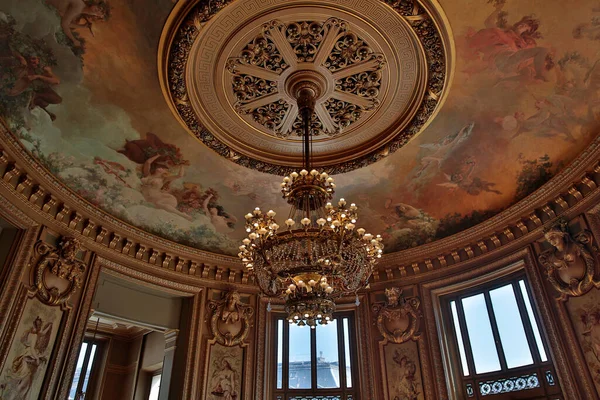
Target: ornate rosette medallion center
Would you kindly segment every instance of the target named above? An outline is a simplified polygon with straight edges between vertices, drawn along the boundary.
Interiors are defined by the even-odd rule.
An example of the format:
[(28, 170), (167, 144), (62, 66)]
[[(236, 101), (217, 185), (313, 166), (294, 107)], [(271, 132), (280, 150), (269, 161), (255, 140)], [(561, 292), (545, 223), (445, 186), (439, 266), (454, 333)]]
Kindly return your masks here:
[[(325, 22), (313, 21), (291, 21), (286, 23), (274, 20), (265, 24), (258, 35), (248, 42), (237, 56), (227, 59), (227, 69), (231, 74), (231, 86), (235, 99), (234, 108), (247, 122), (260, 125), (259, 129), (268, 134), (283, 138), (302, 136), (300, 115), (289, 89), (290, 81), (296, 80), (298, 73), (302, 73), (304, 79), (312, 81), (319, 87), (322, 95), (317, 99), (316, 112), (311, 128), (312, 136), (336, 136), (378, 106), (382, 75), (381, 71), (385, 66), (385, 56), (375, 51), (366, 40), (350, 30), (350, 23), (336, 18), (329, 18)], [(278, 90), (282, 86), (286, 88), (287, 95)], [(292, 58), (288, 63), (282, 54)], [(332, 86), (332, 90), (327, 90), (327, 82)], [(281, 51), (278, 46), (287, 47)]]
[(331, 173), (346, 172), (372, 163), (396, 150), (421, 131), (438, 109), (445, 94), (449, 69), (447, 35), (440, 28), (442, 19), (439, 7), (415, 1), (372, 1), (347, 3), (331, 0), (317, 0), (308, 2), (277, 0), (267, 3), (255, 0), (217, 1), (199, 1), (194, 7), (177, 5), (163, 35), (168, 60), (164, 61), (163, 87), (173, 110), (193, 135), (223, 156), (245, 166), (267, 172), (285, 174), (301, 165), (301, 122), (296, 103), (290, 88), (301, 72), (304, 80), (312, 82), (320, 89), (310, 127), (313, 140), (313, 166)]

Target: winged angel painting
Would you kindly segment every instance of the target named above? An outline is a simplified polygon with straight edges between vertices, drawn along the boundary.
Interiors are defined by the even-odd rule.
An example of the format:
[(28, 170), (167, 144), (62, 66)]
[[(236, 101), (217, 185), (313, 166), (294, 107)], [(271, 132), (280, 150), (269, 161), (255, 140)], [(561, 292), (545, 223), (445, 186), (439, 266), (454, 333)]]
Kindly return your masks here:
[(62, 313), (59, 307), (46, 307), (36, 300), (29, 300), (23, 315), (21, 323), (14, 338), (4, 369), (0, 375), (0, 400), (24, 400), (38, 398), (41, 387), (50, 358)]

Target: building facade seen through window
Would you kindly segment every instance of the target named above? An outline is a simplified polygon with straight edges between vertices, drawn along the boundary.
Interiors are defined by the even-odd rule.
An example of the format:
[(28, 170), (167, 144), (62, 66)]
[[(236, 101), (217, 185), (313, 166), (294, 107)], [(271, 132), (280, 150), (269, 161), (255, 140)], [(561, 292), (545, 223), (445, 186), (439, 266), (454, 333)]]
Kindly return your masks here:
[(275, 321), (275, 335), (277, 342), (274, 366), (274, 386), (273, 391), (275, 400), (305, 400), (314, 399), (339, 400), (356, 400), (355, 385), (356, 377), (355, 356), (354, 320), (352, 314), (337, 314), (334, 319), (325, 325), (320, 325), (313, 329), (288, 323), (284, 315), (276, 316)]

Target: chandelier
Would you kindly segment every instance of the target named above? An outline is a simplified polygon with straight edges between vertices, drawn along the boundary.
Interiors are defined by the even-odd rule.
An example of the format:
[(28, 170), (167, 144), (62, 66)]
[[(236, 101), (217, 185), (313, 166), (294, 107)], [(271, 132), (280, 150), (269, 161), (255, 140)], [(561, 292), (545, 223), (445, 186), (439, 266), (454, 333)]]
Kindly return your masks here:
[(264, 212), (258, 207), (245, 216), (245, 226), (249, 236), (244, 239), (238, 254), (246, 268), (253, 273), (261, 290), (265, 295), (284, 299), (289, 322), (313, 328), (332, 320), (335, 309), (335, 299), (345, 295), (354, 294), (367, 285), (375, 263), (381, 256), (383, 247), (381, 235), (374, 236), (357, 227), (358, 208), (354, 203), (348, 204), (342, 197), (335, 206), (332, 202), (335, 187), (334, 180), (326, 173), (311, 169), (311, 136), (310, 127), (316, 100), (322, 95), (324, 82), (315, 71), (298, 71), (286, 80), (286, 90), (296, 101), (302, 122), (303, 136), (303, 169), (286, 176), (281, 184), (281, 192), (292, 208), (282, 228), (276, 221), (274, 211)]

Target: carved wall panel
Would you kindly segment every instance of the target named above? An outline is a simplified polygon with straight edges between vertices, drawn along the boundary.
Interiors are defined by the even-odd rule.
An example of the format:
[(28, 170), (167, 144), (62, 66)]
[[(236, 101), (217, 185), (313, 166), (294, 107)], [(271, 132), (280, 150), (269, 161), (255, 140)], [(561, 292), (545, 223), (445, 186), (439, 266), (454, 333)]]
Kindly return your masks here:
[(425, 399), (418, 348), (415, 342), (410, 341), (401, 344), (391, 343), (381, 347), (382, 365), (384, 372), (385, 379), (384, 384), (385, 400), (391, 400), (402, 399), (421, 400)]
[(566, 305), (574, 328), (577, 339), (588, 365), (589, 370), (599, 396), (600, 396), (600, 290), (592, 288), (589, 292), (582, 296), (569, 298)]

